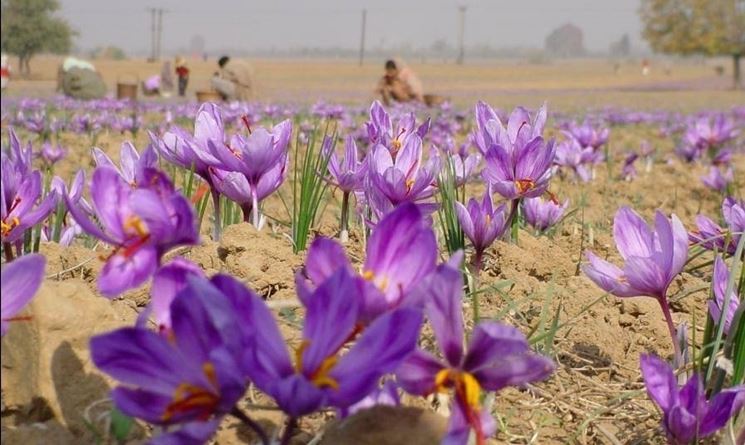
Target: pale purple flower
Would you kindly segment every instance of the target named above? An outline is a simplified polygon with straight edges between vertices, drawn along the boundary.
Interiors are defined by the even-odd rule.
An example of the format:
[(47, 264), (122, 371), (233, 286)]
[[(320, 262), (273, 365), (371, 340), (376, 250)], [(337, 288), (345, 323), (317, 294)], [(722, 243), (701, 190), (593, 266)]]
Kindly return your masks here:
[(368, 169), (368, 162), (367, 158), (359, 162), (358, 151), (357, 146), (353, 137), (350, 134), (345, 140), (345, 154), (343, 159), (340, 159), (336, 152), (331, 153), (328, 160), (328, 171), (331, 177), (330, 182), (344, 192), (355, 192), (363, 189), (364, 182)]
[(120, 153), (120, 167), (116, 166), (109, 156), (105, 154), (102, 150), (96, 147), (92, 148), (92, 155), (96, 163), (97, 167), (104, 166), (108, 166), (115, 169), (126, 182), (134, 186), (141, 182), (144, 170), (148, 168), (156, 168), (158, 160), (157, 154), (153, 146), (149, 145), (140, 156), (132, 142), (126, 141), (121, 144)]
[(459, 202), (455, 203), (455, 208), (459, 222), (464, 233), (471, 242), (475, 250), (474, 259), (474, 265), (478, 271), (481, 267), (481, 259), (484, 251), (497, 239), (503, 236), (507, 228), (507, 211), (504, 204), (495, 207), (492, 201), (491, 191), (488, 187), (480, 203), (472, 197), (469, 201), (467, 207)]
[(701, 176), (701, 180), (706, 187), (719, 192), (725, 192), (729, 184), (734, 180), (733, 170), (730, 166), (723, 172), (718, 166), (710, 166), (708, 174)]
[(523, 209), (526, 222), (537, 230), (542, 232), (545, 231), (560, 221), (569, 204), (569, 199), (565, 200), (563, 204), (560, 204), (551, 199), (545, 200), (541, 197), (537, 197), (523, 200)]
[[(708, 301), (708, 307), (709, 313), (714, 323), (718, 324), (722, 316), (722, 309), (724, 306), (727, 286), (730, 275), (728, 268), (722, 257), (718, 255), (715, 260), (712, 282), (713, 298)], [(729, 333), (730, 325), (740, 304), (740, 299), (736, 292), (736, 285), (729, 297), (729, 301), (724, 319), (725, 327), (723, 332)]]
[(2, 296), (0, 314), (0, 334), (5, 335), (10, 321), (14, 321), (14, 317), (25, 307), (37, 292), (44, 278), (45, 258), (38, 254), (28, 254), (20, 257), (2, 267), (0, 282), (2, 286), (0, 292)]
[(690, 232), (689, 237), (690, 241), (707, 249), (724, 251), (731, 255), (735, 253), (737, 244), (740, 238), (745, 232), (745, 203), (732, 197), (728, 197), (723, 200), (722, 207), (722, 214), (727, 227), (721, 227), (709, 218), (703, 215), (697, 215), (695, 219), (697, 229)]

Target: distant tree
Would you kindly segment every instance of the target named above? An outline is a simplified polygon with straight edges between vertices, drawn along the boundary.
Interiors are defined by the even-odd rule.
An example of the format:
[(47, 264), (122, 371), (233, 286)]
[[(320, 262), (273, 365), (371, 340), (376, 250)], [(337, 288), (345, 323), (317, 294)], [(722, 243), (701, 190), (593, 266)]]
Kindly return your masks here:
[(585, 50), (583, 44), (583, 34), (581, 29), (572, 24), (565, 24), (551, 32), (545, 39), (545, 49), (548, 54), (561, 57), (575, 57), (585, 55)]
[(0, 19), (0, 45), (3, 51), (19, 57), (19, 70), (22, 75), (30, 74), (29, 62), (32, 57), (40, 52), (65, 53), (70, 50), (74, 32), (65, 20), (53, 15), (60, 7), (58, 0), (2, 0)]
[(654, 51), (665, 53), (687, 55), (691, 54), (718, 55), (727, 55), (733, 58), (733, 79), (735, 88), (741, 86), (740, 60), (745, 51), (745, 0), (642, 0), (640, 15), (644, 26), (643, 35)]
[(609, 50), (610, 55), (616, 57), (628, 57), (631, 51), (631, 47), (630, 40), (628, 34), (624, 34), (618, 41), (611, 43)]

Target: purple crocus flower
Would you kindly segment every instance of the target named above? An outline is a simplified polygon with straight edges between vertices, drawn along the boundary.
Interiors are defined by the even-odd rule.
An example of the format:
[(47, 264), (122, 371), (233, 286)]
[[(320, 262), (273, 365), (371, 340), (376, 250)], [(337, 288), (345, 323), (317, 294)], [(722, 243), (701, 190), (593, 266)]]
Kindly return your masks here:
[(362, 190), (364, 181), (368, 168), (367, 158), (362, 161), (358, 161), (358, 150), (353, 136), (349, 135), (345, 140), (345, 154), (344, 158), (340, 160), (336, 152), (331, 153), (328, 160), (328, 171), (331, 176), (331, 183), (347, 194), (348, 193)]
[(591, 171), (587, 168), (587, 164), (592, 164), (594, 159), (594, 153), (592, 147), (582, 147), (577, 140), (570, 138), (557, 144), (554, 164), (570, 169), (579, 180), (583, 182), (589, 182), (592, 176)]
[(608, 142), (610, 131), (608, 128), (597, 128), (588, 122), (584, 122), (583, 124), (579, 125), (572, 123), (567, 130), (567, 134), (577, 140), (582, 147), (591, 147), (595, 151)]
[(374, 389), (370, 394), (358, 402), (345, 409), (339, 411), (339, 417), (344, 418), (357, 413), (358, 412), (377, 406), (400, 406), (401, 403), (399, 393), (398, 386), (393, 380), (386, 380), (384, 384), (378, 388)]
[(442, 156), (446, 157), (442, 162), (446, 169), (450, 169), (456, 186), (461, 186), (467, 183), (473, 174), (481, 160), (481, 156), (475, 153), (467, 154), (445, 152), (441, 155), (438, 152), (437, 157)]
[(636, 177), (637, 173), (636, 169), (634, 165), (639, 156), (636, 152), (630, 152), (624, 159), (622, 169), (621, 176), (624, 180), (629, 181), (633, 180)]
[(141, 313), (140, 318), (143, 322), (151, 315), (158, 328), (158, 332), (171, 332), (172, 325), (171, 308), (173, 300), (187, 285), (192, 278), (205, 278), (204, 273), (200, 267), (193, 263), (181, 257), (177, 257), (164, 266), (160, 267), (153, 277), (150, 293), (151, 297), (151, 302), (147, 309)]
[(2, 301), (0, 312), (0, 335), (5, 335), (10, 321), (16, 320), (15, 315), (24, 308), (37, 292), (44, 278), (45, 258), (38, 254), (30, 254), (21, 257), (3, 266), (0, 275)]
[(35, 171), (22, 178), (14, 194), (8, 193), (11, 188), (17, 186), (13, 182), (13, 177), (9, 175), (7, 182), (5, 174), (0, 181), (0, 234), (3, 243), (12, 243), (19, 242), (23, 237), (26, 230), (41, 222), (54, 210), (59, 197), (55, 191), (51, 191), (37, 204), (41, 197), (42, 191), (42, 179), (40, 171)]
[[(416, 205), (409, 203), (402, 205), (382, 219), (373, 230), (367, 245), (366, 256), (362, 269), (361, 276), (365, 283), (363, 292), (359, 294), (361, 299), (360, 322), (366, 323), (388, 310), (405, 305), (422, 279), (434, 271), (437, 259), (437, 242), (430, 222)], [(304, 269), (305, 274), (313, 285), (318, 286), (339, 269), (343, 269), (352, 272), (352, 267), (341, 245), (331, 239), (317, 238), (309, 249)], [(313, 296), (309, 287), (301, 275), (297, 280), (299, 298), (307, 306)]]
[(485, 444), (486, 438), (496, 433), (496, 424), (488, 409), (481, 406), (481, 390), (498, 391), (508, 386), (518, 386), (547, 378), (554, 371), (554, 364), (549, 359), (531, 352), (525, 336), (516, 328), (496, 322), (482, 322), (475, 327), (468, 345), (464, 350), (464, 326), (461, 304), (463, 296), (462, 275), (458, 269), (449, 264), (443, 264), (425, 283), (429, 298), (425, 305), (426, 314), (431, 323), (435, 338), (444, 356), (444, 360), (439, 359), (427, 351), (418, 349), (406, 359), (396, 372), (397, 381), (404, 390), (412, 394), (425, 396), (433, 393), (455, 391), (448, 433), (442, 443), (466, 445), (471, 429), (475, 434), (477, 444)]
[(455, 208), (459, 222), (464, 233), (471, 242), (475, 250), (472, 262), (476, 271), (480, 271), (483, 253), (497, 238), (501, 238), (507, 228), (507, 212), (504, 204), (495, 208), (492, 200), (491, 191), (488, 187), (480, 204), (476, 199), (471, 198), (468, 203), (467, 207), (459, 202), (455, 203)]
[(728, 197), (723, 200), (722, 207), (722, 214), (727, 227), (723, 228), (707, 217), (703, 215), (697, 215), (695, 219), (697, 229), (693, 231), (689, 234), (690, 241), (703, 247), (710, 250), (715, 250), (724, 251), (731, 255), (735, 253), (737, 244), (740, 238), (745, 232), (745, 202), (736, 199), (732, 197)]
[(649, 296), (658, 300), (665, 317), (676, 352), (676, 358), (680, 358), (679, 346), (676, 341), (675, 329), (667, 299), (667, 291), (674, 278), (681, 272), (688, 258), (688, 237), (684, 227), (675, 214), (668, 218), (660, 211), (656, 212), (654, 229), (650, 228), (638, 214), (628, 207), (622, 207), (617, 211), (614, 221), (613, 232), (617, 248), (625, 263), (622, 269), (598, 257), (590, 251), (585, 252), (590, 263), (582, 267), (583, 272), (602, 289), (619, 297)]
[(523, 200), (523, 206), (524, 214), (526, 222), (537, 230), (542, 232), (553, 226), (561, 219), (569, 204), (569, 199), (565, 200), (562, 205), (552, 199), (546, 200), (540, 197)]
[(217, 428), (222, 417), (231, 412), (244, 393), (248, 383), (241, 369), (241, 352), (247, 345), (241, 320), (237, 318), (238, 295), (225, 293), (205, 279), (191, 279), (185, 289), (174, 299), (170, 309), (173, 333), (169, 336), (164, 336), (146, 329), (129, 327), (93, 337), (90, 344), (92, 360), (98, 368), (123, 384), (113, 390), (112, 395), (115, 404), (123, 413), (167, 428), (167, 432), (153, 439), (153, 444), (197, 444), (206, 442)]
[(706, 400), (706, 390), (700, 376), (695, 373), (682, 388), (678, 389), (677, 380), (670, 366), (658, 357), (652, 355), (642, 354), (640, 358), (641, 371), (649, 397), (662, 411), (662, 425), (670, 445), (688, 445), (713, 434), (723, 427), (732, 416), (737, 414), (745, 401), (745, 386), (738, 386), (726, 389), (717, 394), (710, 400)]
[(555, 148), (553, 140), (546, 143), (541, 135), (545, 123), (546, 109), (544, 105), (537, 113), (531, 124), (530, 116), (526, 109), (516, 108), (511, 115), (506, 130), (498, 119), (486, 122), (481, 132), (481, 138), (489, 147), (486, 153), (486, 166), (482, 173), (484, 179), (492, 185), (494, 190), (506, 199), (512, 200), (540, 196), (547, 190), (551, 174), (551, 166), (554, 160)]
[(93, 222), (85, 212), (68, 199), (67, 204), (71, 215), (86, 232), (114, 247), (98, 279), (98, 288), (106, 297), (113, 297), (124, 291), (141, 285), (157, 270), (162, 257), (168, 250), (181, 245), (192, 245), (197, 243), (198, 239), (193, 210), (188, 200), (175, 190), (168, 177), (155, 169), (144, 169), (142, 176), (141, 187), (133, 189), (112, 167), (104, 166), (95, 169), (91, 183), (91, 196), (96, 216), (103, 229)]
[(723, 193), (725, 192), (729, 184), (734, 180), (732, 167), (728, 167), (723, 173), (719, 167), (711, 166), (707, 175), (701, 176), (701, 180), (705, 186), (713, 190)]
[[(377, 387), (380, 379), (384, 374), (393, 372), (414, 349), (422, 320), (420, 310), (413, 308), (400, 308), (378, 317), (356, 338), (361, 329), (358, 323), (361, 299), (357, 297), (362, 291), (363, 281), (351, 275), (345, 268), (341, 268), (319, 285), (307, 300), (306, 313), (302, 339), (294, 349), (294, 364), (271, 313), (261, 299), (234, 280), (225, 277), (219, 285), (225, 291), (241, 292), (248, 316), (245, 322), (254, 329), (255, 341), (244, 362), (247, 375), (257, 387), (274, 398), (279, 407), (291, 416), (298, 417), (328, 406), (345, 409), (360, 401)], [(342, 351), (354, 340), (347, 352)]]
[(390, 116), (379, 101), (374, 101), (369, 112), (370, 119), (365, 125), (367, 130), (369, 142), (371, 146), (382, 145), (388, 149), (392, 158), (396, 158), (400, 149), (405, 146), (410, 137), (416, 135), (422, 140), (429, 130), (431, 120), (429, 119), (417, 127), (415, 117), (413, 113), (409, 113), (403, 116), (399, 121), (394, 132)]
[[(434, 180), (435, 174), (432, 168), (422, 167), (422, 139), (417, 135), (410, 135), (394, 159), (388, 148), (382, 145), (376, 145), (370, 155), (370, 166), (368, 176), (371, 188), (370, 193), (382, 198), (395, 207), (405, 202), (415, 202), (424, 200), (432, 196), (435, 190), (432, 185)], [(382, 209), (376, 209), (382, 214)]]
[[(718, 255), (715, 260), (712, 280), (713, 298), (708, 301), (708, 307), (709, 313), (714, 323), (718, 324), (722, 316), (722, 308), (724, 308), (727, 285), (730, 277), (730, 273), (722, 257)], [(740, 304), (740, 300), (734, 288), (729, 296), (729, 300), (724, 321), (725, 325), (724, 330), (725, 334), (729, 332), (731, 322)]]
[(149, 145), (143, 152), (141, 157), (131, 142), (126, 141), (121, 144), (120, 155), (120, 164), (121, 168), (118, 168), (111, 158), (100, 149), (94, 147), (92, 150), (92, 155), (96, 163), (96, 167), (107, 166), (115, 169), (126, 182), (135, 187), (142, 179), (144, 170), (150, 168), (156, 168), (158, 160), (157, 154), (153, 146)]
[(42, 146), (39, 155), (44, 161), (48, 165), (53, 165), (65, 157), (68, 151), (59, 145), (53, 146), (50, 142), (46, 142), (42, 144)]

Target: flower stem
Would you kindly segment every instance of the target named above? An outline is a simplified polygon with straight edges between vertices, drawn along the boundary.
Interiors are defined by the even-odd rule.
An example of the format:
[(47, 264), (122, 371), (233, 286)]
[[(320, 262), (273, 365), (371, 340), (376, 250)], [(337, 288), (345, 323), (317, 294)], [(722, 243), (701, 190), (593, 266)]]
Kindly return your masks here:
[(12, 249), (14, 249), (13, 248), (11, 244), (7, 242), (6, 242), (4, 243), (3, 244), (3, 250), (5, 258), (8, 263), (12, 261), (13, 261), (14, 257)]
[(341, 211), (340, 234), (341, 243), (348, 242), (348, 229), (349, 207), (349, 192), (344, 190), (343, 194)]
[(482, 262), (483, 252), (476, 251), (472, 258), (472, 266), (471, 264), (473, 279), (471, 293), (472, 304), (473, 308), (473, 315), (474, 327), (480, 322), (480, 305), (478, 289), (479, 289), (479, 278)]
[(231, 410), (230, 414), (240, 420), (255, 432), (263, 445), (270, 445), (270, 442), (268, 436), (261, 426), (257, 422), (250, 418), (236, 406)]
[(254, 227), (258, 230), (260, 228), (259, 225), (260, 218), (258, 206), (258, 201), (256, 192), (254, 187), (251, 192), (252, 198), (252, 205), (253, 223)]
[(221, 233), (221, 229), (220, 198), (219, 194), (216, 190), (212, 189), (211, 190), (213, 205), (214, 215), (213, 238), (214, 241), (219, 241)]
[(513, 243), (517, 244), (518, 240), (519, 218), (519, 205), (521, 201), (521, 198), (516, 198), (511, 201), (511, 208), (510, 213), (508, 217), (508, 225), (510, 226), (511, 240)]
[(297, 425), (297, 418), (293, 417), (289, 417), (289, 418), (280, 442), (280, 445), (289, 445), (291, 439), (295, 429)]
[(682, 358), (680, 346), (678, 343), (677, 338), (675, 325), (672, 317), (668, 302), (665, 298), (661, 298), (663, 299), (658, 299), (666, 321), (674, 348), (674, 361), (675, 367), (682, 366)]

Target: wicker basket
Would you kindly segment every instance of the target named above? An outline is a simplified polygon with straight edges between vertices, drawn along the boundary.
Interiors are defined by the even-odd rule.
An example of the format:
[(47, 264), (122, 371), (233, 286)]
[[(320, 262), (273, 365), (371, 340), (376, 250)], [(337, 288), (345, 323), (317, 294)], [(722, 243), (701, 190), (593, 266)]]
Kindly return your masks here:
[(206, 90), (204, 91), (197, 91), (196, 94), (197, 101), (200, 103), (209, 102), (218, 102), (222, 101), (221, 95), (217, 92), (213, 90)]
[(131, 83), (117, 82), (117, 99), (127, 99), (136, 100), (137, 98), (138, 85), (135, 83)]

